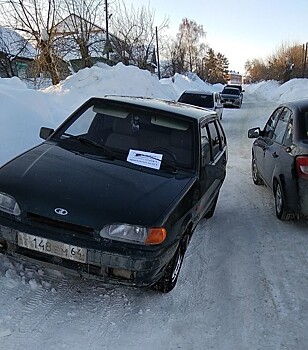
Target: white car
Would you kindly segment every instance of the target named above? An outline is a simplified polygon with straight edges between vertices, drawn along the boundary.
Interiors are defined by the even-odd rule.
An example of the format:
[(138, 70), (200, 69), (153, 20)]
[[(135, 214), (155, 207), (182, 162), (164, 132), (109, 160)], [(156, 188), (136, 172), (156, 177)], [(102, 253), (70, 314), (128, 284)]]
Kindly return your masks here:
[(181, 95), (178, 100), (178, 102), (184, 103), (201, 107), (212, 110), (216, 112), (220, 120), (222, 119), (223, 109), (223, 105), (221, 101), (220, 94), (216, 92), (202, 91), (184, 91)]

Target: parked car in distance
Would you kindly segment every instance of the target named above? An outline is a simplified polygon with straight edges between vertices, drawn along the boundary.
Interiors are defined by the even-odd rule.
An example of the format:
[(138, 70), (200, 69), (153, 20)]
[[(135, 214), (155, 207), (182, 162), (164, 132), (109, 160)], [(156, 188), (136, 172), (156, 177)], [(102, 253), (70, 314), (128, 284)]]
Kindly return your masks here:
[(178, 100), (178, 102), (180, 102), (197, 106), (205, 108), (212, 110), (216, 112), (220, 120), (222, 119), (223, 111), (223, 105), (221, 101), (220, 95), (218, 92), (200, 91), (184, 91), (181, 95)]
[(226, 176), (227, 149), (226, 136), (215, 112), (175, 102), (152, 99), (120, 96), (107, 96), (103, 98), (91, 98), (81, 106), (57, 129), (41, 128), (40, 135), (44, 142), (10, 161), (0, 168), (0, 251), (24, 258), (36, 259), (51, 267), (64, 268), (77, 271), (81, 275), (95, 276), (104, 281), (137, 286), (149, 286), (161, 292), (169, 292), (176, 284), (184, 255), (192, 234), (200, 220), (213, 215), (222, 184)]
[(221, 93), (220, 92), (221, 100), (221, 101), (224, 107), (235, 107), (240, 108), (242, 104), (242, 100), (243, 98), (242, 93), (238, 88), (232, 87), (224, 87)]
[(294, 218), (298, 218), (302, 215), (308, 215), (308, 98), (287, 103), (281, 104), (270, 116), (263, 130), (258, 127), (248, 130), (248, 138), (256, 138), (252, 146), (252, 176), (253, 182), (257, 185), (265, 184), (273, 193), (275, 200), (275, 209), (277, 218), (281, 220), (286, 220)]

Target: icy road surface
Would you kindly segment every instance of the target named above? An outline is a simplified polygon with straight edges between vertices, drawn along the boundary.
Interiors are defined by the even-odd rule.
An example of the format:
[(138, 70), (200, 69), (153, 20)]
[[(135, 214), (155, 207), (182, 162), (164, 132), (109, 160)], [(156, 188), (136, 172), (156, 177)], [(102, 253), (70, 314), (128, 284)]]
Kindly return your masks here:
[(280, 222), (275, 218), (272, 195), (267, 189), (253, 185), (250, 173), (251, 140), (247, 138), (247, 129), (256, 126), (262, 126), (275, 105), (264, 101), (256, 101), (253, 96), (245, 94), (242, 109), (224, 109), (223, 121), (229, 144), (229, 158), (227, 177), (222, 188), (214, 218), (201, 222), (194, 234), (187, 252), (177, 286), (171, 293), (163, 295), (153, 291), (104, 284), (67, 275), (35, 265), (18, 261), (11, 257), (0, 255), (0, 349), (13, 350), (49, 350), (70, 349), (130, 350), (134, 349), (173, 350), (177, 349), (192, 350), (307, 350), (308, 344), (308, 222)]

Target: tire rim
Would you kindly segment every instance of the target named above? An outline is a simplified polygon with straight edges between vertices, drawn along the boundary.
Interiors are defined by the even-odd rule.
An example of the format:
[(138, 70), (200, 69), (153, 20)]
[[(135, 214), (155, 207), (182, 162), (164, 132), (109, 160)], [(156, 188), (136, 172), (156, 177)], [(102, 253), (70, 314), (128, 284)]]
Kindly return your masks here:
[(276, 189), (275, 197), (276, 203), (276, 209), (277, 213), (281, 213), (283, 205), (283, 201), (281, 189), (279, 184), (277, 184)]

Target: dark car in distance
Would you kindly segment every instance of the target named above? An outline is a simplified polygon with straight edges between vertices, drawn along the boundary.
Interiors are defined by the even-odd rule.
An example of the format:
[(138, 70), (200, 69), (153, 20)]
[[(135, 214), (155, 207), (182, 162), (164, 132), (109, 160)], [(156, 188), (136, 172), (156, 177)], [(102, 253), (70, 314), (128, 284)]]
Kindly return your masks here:
[(244, 90), (242, 85), (240, 84), (230, 83), (225, 86), (226, 87), (235, 88), (240, 89), (238, 90), (242, 93), (246, 91)]
[(198, 91), (192, 90), (194, 91), (184, 91), (178, 99), (178, 103), (179, 102), (185, 103), (200, 107), (205, 108), (212, 110), (216, 112), (220, 120), (222, 119), (223, 111), (223, 104), (222, 104), (220, 95), (218, 92), (202, 91)]
[(235, 87), (231, 87), (225, 86), (220, 94), (221, 97), (221, 101), (224, 107), (233, 107), (240, 108), (242, 104), (243, 96), (242, 92), (237, 88)]
[(0, 250), (22, 258), (34, 259), (50, 267), (64, 268), (76, 271), (81, 275), (96, 277), (105, 281), (137, 286), (149, 286), (161, 292), (169, 292), (176, 284), (186, 248), (199, 221), (213, 215), (220, 190), (226, 174), (227, 152), (226, 138), (216, 113), (204, 109), (169, 101), (144, 98), (119, 96), (106, 96), (102, 98), (92, 98), (79, 107), (57, 130), (42, 127), (39, 134), (45, 141), (0, 167)]
[(259, 127), (248, 130), (248, 138), (256, 138), (252, 146), (252, 174), (253, 182), (257, 185), (265, 184), (273, 193), (275, 200), (275, 209), (277, 218), (281, 220), (286, 220), (308, 215), (308, 99), (304, 99), (281, 104), (271, 115), (262, 131)]

